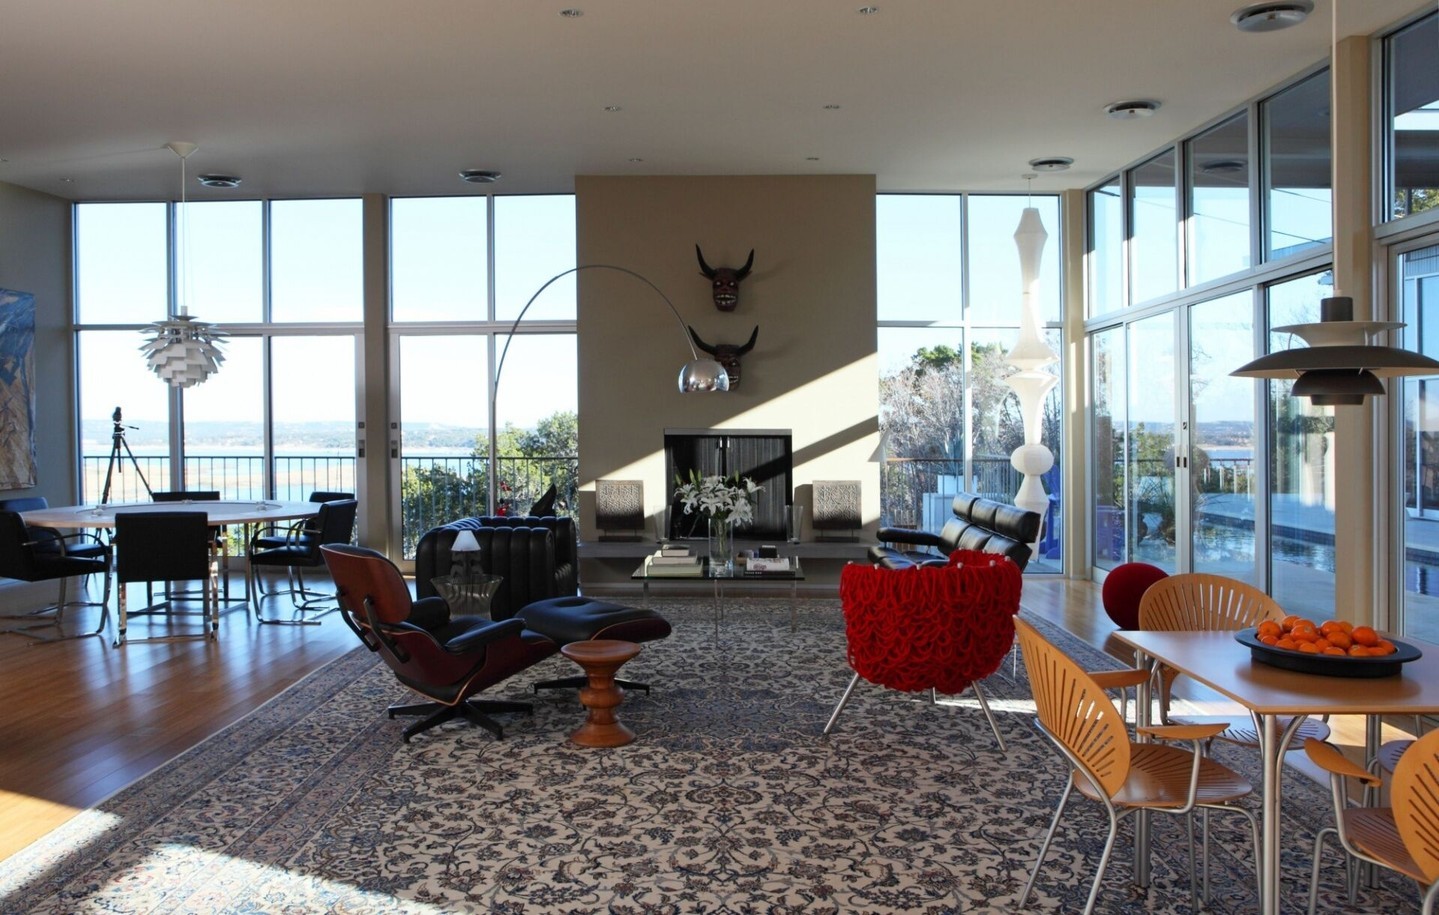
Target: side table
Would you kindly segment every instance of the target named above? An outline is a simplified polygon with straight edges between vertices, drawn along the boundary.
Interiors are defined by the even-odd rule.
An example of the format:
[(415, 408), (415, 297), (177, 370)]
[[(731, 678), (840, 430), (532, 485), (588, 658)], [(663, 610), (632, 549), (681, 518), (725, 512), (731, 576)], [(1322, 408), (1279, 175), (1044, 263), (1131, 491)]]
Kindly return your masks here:
[(582, 666), (590, 682), (579, 691), (580, 702), (588, 709), (588, 720), (570, 735), (570, 740), (577, 745), (588, 747), (617, 747), (631, 743), (635, 738), (634, 732), (619, 722), (615, 711), (623, 700), (623, 691), (615, 683), (615, 674), (623, 664), (641, 652), (641, 645), (627, 641), (601, 639), (572, 642), (561, 647), (559, 652)]
[(488, 616), (492, 599), (503, 580), (502, 576), (474, 572), (467, 574), (456, 567), (448, 575), (431, 579), (436, 591), (450, 607), (452, 616)]

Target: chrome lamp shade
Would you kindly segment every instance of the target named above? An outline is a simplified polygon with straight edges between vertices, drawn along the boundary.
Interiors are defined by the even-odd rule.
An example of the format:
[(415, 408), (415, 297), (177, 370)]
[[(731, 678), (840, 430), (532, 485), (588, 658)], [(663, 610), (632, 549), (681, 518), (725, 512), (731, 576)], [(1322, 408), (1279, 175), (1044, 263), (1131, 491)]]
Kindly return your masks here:
[(696, 358), (684, 364), (680, 371), (678, 382), (679, 390), (683, 393), (726, 392), (730, 386), (730, 380), (727, 372), (719, 362), (711, 359)]
[(217, 371), (224, 358), (218, 347), (227, 338), (219, 329), (206, 322), (198, 321), (183, 313), (171, 319), (151, 324), (146, 333), (152, 335), (140, 348), (151, 370), (160, 378), (175, 387), (188, 388), (201, 383)]

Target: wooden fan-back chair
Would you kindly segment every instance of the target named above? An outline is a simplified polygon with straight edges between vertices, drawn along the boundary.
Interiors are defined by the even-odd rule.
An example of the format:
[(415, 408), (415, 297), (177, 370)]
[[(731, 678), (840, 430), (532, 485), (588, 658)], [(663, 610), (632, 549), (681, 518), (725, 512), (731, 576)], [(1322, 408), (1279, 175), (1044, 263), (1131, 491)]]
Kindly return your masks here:
[[(1224, 724), (1148, 726), (1140, 733), (1156, 740), (1189, 741), (1188, 750), (1163, 742), (1132, 742), (1123, 719), (1095, 679), (1021, 618), (1014, 623), (1035, 702), (1039, 727), (1066, 759), (1072, 769), (1018, 905), (1026, 904), (1071, 794), (1075, 791), (1103, 805), (1109, 817), (1108, 834), (1084, 912), (1092, 913), (1115, 843), (1121, 819), (1141, 810), (1188, 816), (1195, 808), (1231, 810), (1248, 819), (1256, 853), (1259, 843), (1258, 822), (1252, 813), (1235, 802), (1252, 792), (1249, 782), (1202, 752), (1201, 743), (1221, 731)], [(1189, 828), (1191, 898), (1196, 898), (1193, 833)]]
[[(1317, 901), (1317, 885), (1322, 847), (1326, 836), (1336, 835), (1345, 851), (1356, 859), (1389, 869), (1415, 880), (1423, 890), (1422, 913), (1430, 915), (1439, 896), (1439, 730), (1433, 730), (1410, 744), (1399, 758), (1389, 782), (1390, 807), (1356, 807), (1349, 804), (1345, 780), (1350, 777), (1377, 791), (1382, 779), (1350, 760), (1329, 743), (1311, 739), (1303, 744), (1309, 759), (1330, 774), (1331, 790), (1337, 825), (1323, 829), (1316, 837), (1311, 875), (1308, 913), (1314, 915)], [(1348, 888), (1351, 905), (1355, 895), (1357, 871), (1351, 870)]]
[[(1254, 627), (1264, 620), (1281, 621), (1287, 614), (1273, 598), (1255, 586), (1225, 576), (1203, 573), (1183, 573), (1167, 577), (1149, 586), (1142, 596), (1139, 609), (1139, 629), (1150, 631), (1237, 631)], [(1185, 716), (1170, 720), (1169, 707), (1173, 685), (1178, 676), (1177, 669), (1162, 666), (1158, 673), (1159, 719), (1163, 724), (1225, 722), (1226, 727), (1214, 738), (1250, 747), (1259, 747), (1259, 735), (1251, 719), (1232, 719), (1216, 716)], [(1304, 738), (1326, 739), (1331, 731), (1322, 720), (1304, 719), (1289, 746), (1296, 750)], [(1280, 721), (1281, 733), (1289, 727), (1290, 718)]]
[(1013, 643), (1013, 620), (1018, 610), (1023, 577), (1018, 566), (1006, 556), (963, 550), (953, 552), (947, 564), (893, 569), (858, 563), (847, 565), (841, 572), (840, 595), (846, 626), (847, 660), (854, 673), (822, 733), (830, 734), (861, 678), (884, 687), (909, 692), (929, 691), (931, 702), (938, 703), (938, 693), (957, 695), (970, 688), (1001, 749), (1006, 747), (979, 683), (998, 669)]

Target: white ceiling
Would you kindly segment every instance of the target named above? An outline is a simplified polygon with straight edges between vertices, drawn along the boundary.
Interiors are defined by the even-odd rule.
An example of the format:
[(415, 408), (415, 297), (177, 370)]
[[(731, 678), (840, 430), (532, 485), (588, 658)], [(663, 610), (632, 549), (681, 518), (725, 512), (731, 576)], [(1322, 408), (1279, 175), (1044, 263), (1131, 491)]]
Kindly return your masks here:
[[(1022, 190), (1028, 159), (1072, 156), (1074, 169), (1038, 178), (1035, 191), (1082, 187), (1328, 57), (1332, 0), (1319, 0), (1309, 20), (1285, 31), (1245, 35), (1228, 20), (1247, 0), (870, 0), (879, 12), (861, 16), (857, 0), (0, 0), (0, 180), (77, 200), (177, 197), (180, 168), (166, 141), (196, 141), (189, 173), (229, 173), (245, 179), (239, 190), (213, 192), (190, 182), (190, 198), (450, 194), (473, 191), (456, 176), (463, 167), (502, 171), (496, 193), (572, 191), (574, 175), (875, 174), (880, 190)], [(1431, 0), (1339, 0), (1339, 34), (1369, 34), (1435, 3)], [(1123, 122), (1105, 117), (1105, 104), (1134, 97), (1160, 100), (1164, 105), (1153, 118)], [(584, 11), (578, 19), (558, 15), (567, 4)]]

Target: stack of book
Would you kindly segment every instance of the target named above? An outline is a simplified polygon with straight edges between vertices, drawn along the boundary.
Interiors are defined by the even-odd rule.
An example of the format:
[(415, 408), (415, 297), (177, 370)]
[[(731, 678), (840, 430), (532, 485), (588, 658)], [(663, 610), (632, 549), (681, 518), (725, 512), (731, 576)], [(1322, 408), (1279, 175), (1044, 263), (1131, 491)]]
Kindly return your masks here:
[(673, 576), (677, 577), (702, 575), (703, 567), (700, 558), (692, 554), (688, 547), (682, 546), (675, 547), (665, 545), (646, 559), (646, 574), (653, 576)]

